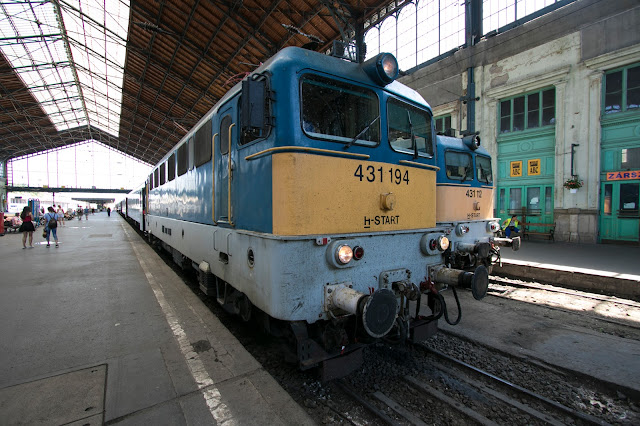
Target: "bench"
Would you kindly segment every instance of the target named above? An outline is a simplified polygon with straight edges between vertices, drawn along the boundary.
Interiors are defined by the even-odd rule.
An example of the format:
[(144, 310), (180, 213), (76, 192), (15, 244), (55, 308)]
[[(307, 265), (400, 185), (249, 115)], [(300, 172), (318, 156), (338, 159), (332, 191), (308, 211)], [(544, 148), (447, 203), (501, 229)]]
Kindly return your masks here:
[[(523, 238), (531, 239), (530, 238), (531, 235), (537, 235), (547, 237), (548, 240), (554, 241), (555, 224), (537, 223), (521, 223), (522, 229)], [(537, 228), (540, 229), (536, 231), (531, 231), (531, 228)], [(541, 230), (541, 228), (545, 230)]]

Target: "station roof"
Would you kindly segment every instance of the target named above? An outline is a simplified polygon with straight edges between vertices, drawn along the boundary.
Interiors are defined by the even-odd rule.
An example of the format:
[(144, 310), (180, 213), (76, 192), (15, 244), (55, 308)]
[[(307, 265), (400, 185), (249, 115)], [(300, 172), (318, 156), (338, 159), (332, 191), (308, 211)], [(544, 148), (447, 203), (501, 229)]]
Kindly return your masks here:
[(119, 0), (28, 1), (0, 3), (0, 124), (0, 161), (62, 147), (89, 140), (95, 140), (147, 163), (156, 164), (180, 139), (232, 86), (249, 72), (284, 47), (311, 45), (316, 51), (327, 51), (335, 40), (352, 40), (357, 22), (368, 28), (411, 1), (367, 0), (132, 0), (130, 6)]

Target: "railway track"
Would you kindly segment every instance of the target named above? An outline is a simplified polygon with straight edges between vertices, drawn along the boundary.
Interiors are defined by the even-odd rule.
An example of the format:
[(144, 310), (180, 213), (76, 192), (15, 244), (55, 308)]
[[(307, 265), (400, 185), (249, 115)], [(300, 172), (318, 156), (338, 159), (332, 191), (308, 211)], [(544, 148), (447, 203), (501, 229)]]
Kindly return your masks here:
[[(333, 394), (334, 400), (340, 400), (335, 392), (341, 392), (370, 413), (375, 419), (353, 416), (354, 408), (348, 404), (333, 404), (331, 408), (350, 424), (380, 424), (403, 425), (448, 424), (454, 423), (492, 425), (502, 424), (559, 425), (571, 424), (586, 425), (608, 425), (612, 423), (636, 424), (638, 413), (611, 421), (588, 413), (579, 408), (569, 406), (488, 372), (422, 344), (416, 344), (415, 348), (423, 354), (431, 368), (427, 371), (408, 374), (399, 373), (384, 379), (384, 386), (359, 388), (347, 378), (333, 383), (334, 390)], [(537, 375), (542, 366), (532, 362), (531, 369), (533, 375)], [(552, 368), (547, 368), (554, 374), (564, 374)], [(349, 407), (345, 412), (341, 411), (340, 407)]]
[[(609, 425), (609, 423), (596, 417), (583, 413), (518, 385), (510, 382), (469, 364), (424, 345), (419, 345), (425, 350), (473, 375), (488, 381), (488, 386), (477, 380), (472, 380), (468, 377), (440, 364), (438, 368), (486, 394), (490, 395), (511, 406), (543, 422), (554, 425), (564, 425), (563, 418), (568, 416), (577, 421), (597, 425)], [(528, 398), (535, 402), (541, 403), (557, 413), (557, 418), (534, 408), (532, 404), (523, 404), (520, 400)], [(516, 395), (511, 396), (496, 389), (504, 388)], [(482, 424), (494, 424), (486, 423), (483, 419)], [(470, 415), (461, 410), (465, 414)]]

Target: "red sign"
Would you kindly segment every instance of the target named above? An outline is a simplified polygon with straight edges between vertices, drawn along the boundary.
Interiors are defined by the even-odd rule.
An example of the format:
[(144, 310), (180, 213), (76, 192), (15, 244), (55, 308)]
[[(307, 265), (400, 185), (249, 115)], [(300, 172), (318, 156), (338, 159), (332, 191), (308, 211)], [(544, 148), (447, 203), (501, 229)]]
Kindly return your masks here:
[(635, 171), (625, 171), (611, 172), (607, 172), (606, 177), (606, 181), (621, 180), (625, 180), (640, 179), (640, 170)]

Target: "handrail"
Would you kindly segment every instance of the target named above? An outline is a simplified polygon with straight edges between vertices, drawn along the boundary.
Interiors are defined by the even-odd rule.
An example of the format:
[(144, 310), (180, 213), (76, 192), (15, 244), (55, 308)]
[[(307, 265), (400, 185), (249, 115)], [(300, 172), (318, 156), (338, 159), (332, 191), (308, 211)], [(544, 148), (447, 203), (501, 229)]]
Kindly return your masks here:
[(212, 138), (212, 219), (214, 224), (217, 225), (217, 222), (215, 216), (215, 140), (218, 135), (219, 137), (219, 133), (215, 133)]
[(307, 147), (291, 146), (285, 146), (283, 147), (275, 147), (264, 150), (247, 156), (244, 160), (250, 161), (262, 156), (269, 155), (273, 154), (273, 153), (285, 151), (290, 152), (306, 152), (323, 154), (334, 155), (344, 157), (348, 157), (366, 159), (370, 158), (370, 156), (366, 154), (350, 153), (338, 151)]
[(237, 123), (232, 123), (229, 127), (229, 148), (228, 157), (229, 155), (228, 162), (228, 215), (229, 225), (233, 227), (234, 225), (232, 218), (231, 192), (232, 167), (231, 149), (232, 135), (232, 129)]
[(444, 183), (440, 182), (442, 183), (436, 183), (436, 186), (447, 186), (464, 187), (471, 187), (471, 183), (467, 184), (447, 183)]
[(438, 171), (440, 170), (440, 167), (435, 166), (427, 164), (424, 164), (406, 160), (399, 160), (399, 163), (405, 165), (416, 167), (424, 168), (433, 170)]

